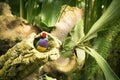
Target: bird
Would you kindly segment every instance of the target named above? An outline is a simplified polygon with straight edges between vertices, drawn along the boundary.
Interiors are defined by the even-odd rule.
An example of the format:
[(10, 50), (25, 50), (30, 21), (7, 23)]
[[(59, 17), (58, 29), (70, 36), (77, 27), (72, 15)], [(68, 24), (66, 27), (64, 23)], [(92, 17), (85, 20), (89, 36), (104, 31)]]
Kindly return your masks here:
[(47, 50), (48, 44), (48, 38), (46, 33), (44, 32), (43, 31), (40, 35), (40, 38), (37, 43), (36, 48), (38, 51), (43, 52)]

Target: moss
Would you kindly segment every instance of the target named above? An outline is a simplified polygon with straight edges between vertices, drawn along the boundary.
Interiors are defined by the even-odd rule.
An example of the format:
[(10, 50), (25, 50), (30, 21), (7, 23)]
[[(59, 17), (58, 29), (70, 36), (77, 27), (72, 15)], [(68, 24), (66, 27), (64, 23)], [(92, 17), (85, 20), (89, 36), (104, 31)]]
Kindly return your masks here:
[(118, 76), (119, 78), (120, 76), (120, 70), (119, 66), (120, 62), (119, 59), (120, 61), (120, 55), (119, 57), (120, 51), (120, 35), (119, 37), (120, 33), (120, 31), (116, 36), (114, 40), (112, 40), (112, 47), (110, 49), (110, 56), (109, 54), (107, 61), (108, 59), (108, 62), (113, 70)]

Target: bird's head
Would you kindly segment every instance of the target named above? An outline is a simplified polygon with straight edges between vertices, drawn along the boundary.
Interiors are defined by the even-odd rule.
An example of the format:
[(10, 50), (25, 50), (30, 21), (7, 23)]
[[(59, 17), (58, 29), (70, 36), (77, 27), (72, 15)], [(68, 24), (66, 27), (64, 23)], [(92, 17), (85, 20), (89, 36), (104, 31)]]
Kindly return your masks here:
[(48, 35), (44, 32), (43, 32), (40, 34), (41, 38), (46, 38), (47, 36)]

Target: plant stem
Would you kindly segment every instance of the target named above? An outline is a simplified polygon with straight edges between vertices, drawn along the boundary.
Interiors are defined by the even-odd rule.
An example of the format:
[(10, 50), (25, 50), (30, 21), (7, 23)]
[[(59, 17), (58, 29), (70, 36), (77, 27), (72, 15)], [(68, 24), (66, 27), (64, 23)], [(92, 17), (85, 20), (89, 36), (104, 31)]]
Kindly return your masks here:
[(22, 19), (23, 15), (23, 0), (20, 0), (20, 16)]

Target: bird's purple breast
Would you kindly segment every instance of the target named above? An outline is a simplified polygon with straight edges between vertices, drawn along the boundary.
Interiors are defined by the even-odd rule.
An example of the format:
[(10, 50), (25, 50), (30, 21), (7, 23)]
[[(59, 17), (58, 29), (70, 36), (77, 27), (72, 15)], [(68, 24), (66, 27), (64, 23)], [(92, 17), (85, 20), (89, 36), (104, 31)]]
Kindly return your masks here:
[(48, 41), (44, 39), (40, 39), (38, 42), (38, 45), (42, 47), (46, 47), (44, 48), (48, 47)]

